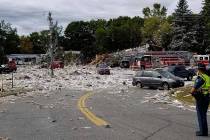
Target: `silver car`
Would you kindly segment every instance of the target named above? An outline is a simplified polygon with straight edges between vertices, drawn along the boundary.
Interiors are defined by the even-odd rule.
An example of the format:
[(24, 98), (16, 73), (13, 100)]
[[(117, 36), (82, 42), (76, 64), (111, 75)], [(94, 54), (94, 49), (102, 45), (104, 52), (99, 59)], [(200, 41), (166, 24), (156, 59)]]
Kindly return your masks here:
[(136, 86), (141, 88), (144, 87), (154, 88), (158, 88), (166, 90), (169, 90), (171, 88), (176, 87), (176, 81), (172, 79), (163, 77), (161, 74), (156, 71), (150, 70), (143, 70), (145, 71), (140, 71), (136, 73), (136, 74), (133, 78), (133, 83), (132, 81), (133, 86)]

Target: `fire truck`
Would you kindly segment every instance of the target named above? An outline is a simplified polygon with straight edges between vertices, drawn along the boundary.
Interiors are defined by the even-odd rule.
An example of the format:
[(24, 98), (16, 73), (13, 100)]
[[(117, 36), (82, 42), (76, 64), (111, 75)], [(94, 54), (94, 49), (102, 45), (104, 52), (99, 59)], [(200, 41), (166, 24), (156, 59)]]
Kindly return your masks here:
[(136, 69), (145, 69), (152, 68), (163, 67), (173, 65), (190, 65), (190, 60), (192, 56), (189, 52), (183, 51), (160, 51), (156, 52), (154, 51), (150, 51), (152, 52), (139, 53), (136, 57), (131, 66), (131, 68), (135, 70)]
[(210, 60), (210, 56), (208, 55), (193, 55), (193, 57), (196, 62), (197, 63), (201, 63), (207, 65), (208, 65)]

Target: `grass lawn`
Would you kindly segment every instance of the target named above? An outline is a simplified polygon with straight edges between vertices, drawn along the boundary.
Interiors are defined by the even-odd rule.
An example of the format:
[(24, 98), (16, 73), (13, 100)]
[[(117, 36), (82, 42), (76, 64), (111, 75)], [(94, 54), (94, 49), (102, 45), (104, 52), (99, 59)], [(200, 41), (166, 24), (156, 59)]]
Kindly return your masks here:
[(0, 97), (3, 97), (13, 95), (18, 96), (16, 95), (23, 94), (27, 94), (25, 93), (30, 91), (31, 90), (27, 90), (23, 88), (15, 88), (11, 89), (7, 89), (2, 91), (4, 92), (0, 91)]
[(173, 93), (175, 94), (172, 94), (172, 97), (186, 104), (190, 105), (194, 105), (195, 104), (195, 100), (194, 97), (192, 97), (190, 93), (191, 87), (192, 86), (186, 86), (188, 87), (184, 87), (176, 89)]
[(176, 91), (172, 92), (175, 93), (171, 96), (174, 98), (175, 98), (180, 101), (185, 102), (183, 103), (191, 105), (195, 103), (194, 97), (192, 97), (190, 93), (191, 87), (192, 86), (188, 86), (186, 87), (182, 87), (174, 90)]

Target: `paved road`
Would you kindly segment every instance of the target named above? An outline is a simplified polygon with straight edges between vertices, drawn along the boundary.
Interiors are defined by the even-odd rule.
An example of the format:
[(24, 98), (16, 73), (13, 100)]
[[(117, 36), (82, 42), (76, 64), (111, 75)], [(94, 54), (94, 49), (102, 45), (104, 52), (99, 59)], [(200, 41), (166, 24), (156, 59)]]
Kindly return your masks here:
[[(85, 102), (86, 107), (98, 117), (102, 119), (111, 125), (111, 129), (104, 126), (97, 126), (88, 119), (85, 116), (78, 108), (78, 102), (80, 98), (88, 92), (83, 91), (67, 90), (58, 91), (50, 96), (45, 96), (29, 97), (17, 100), (14, 102), (0, 105), (0, 137), (7, 137), (13, 140), (186, 140), (209, 139), (210, 137), (200, 138), (194, 136), (194, 132), (196, 129), (196, 120), (195, 112), (180, 109), (164, 104), (146, 103), (142, 102), (147, 93), (155, 94), (156, 90), (149, 90), (145, 89), (141, 90), (136, 88), (130, 88), (128, 93), (123, 90), (120, 92), (116, 90), (101, 90), (93, 91), (94, 94), (88, 98)], [(209, 123), (210, 121), (210, 115), (209, 117)]]

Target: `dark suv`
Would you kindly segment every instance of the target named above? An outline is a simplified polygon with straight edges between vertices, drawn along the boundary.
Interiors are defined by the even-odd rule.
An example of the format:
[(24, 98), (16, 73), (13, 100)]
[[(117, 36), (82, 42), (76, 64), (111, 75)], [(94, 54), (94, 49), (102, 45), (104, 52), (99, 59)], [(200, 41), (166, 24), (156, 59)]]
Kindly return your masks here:
[(183, 87), (185, 85), (184, 80), (185, 79), (176, 76), (172, 74), (168, 71), (162, 68), (158, 68), (154, 70), (156, 71), (162, 75), (163, 77), (173, 79), (175, 82), (176, 80), (176, 85), (173, 87)]
[(141, 88), (145, 86), (151, 88), (161, 88), (165, 90), (167, 90), (176, 86), (176, 81), (172, 79), (163, 77), (161, 74), (156, 71), (148, 70), (144, 70), (146, 71), (141, 71), (137, 72), (135, 76), (133, 78), (133, 83), (132, 81), (133, 86), (136, 86)]
[(178, 65), (174, 66), (170, 66), (168, 67), (168, 71), (172, 73), (173, 75), (183, 78), (187, 78), (188, 81), (191, 81), (193, 79), (194, 73), (193, 71), (187, 70), (185, 66), (181, 65)]

